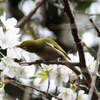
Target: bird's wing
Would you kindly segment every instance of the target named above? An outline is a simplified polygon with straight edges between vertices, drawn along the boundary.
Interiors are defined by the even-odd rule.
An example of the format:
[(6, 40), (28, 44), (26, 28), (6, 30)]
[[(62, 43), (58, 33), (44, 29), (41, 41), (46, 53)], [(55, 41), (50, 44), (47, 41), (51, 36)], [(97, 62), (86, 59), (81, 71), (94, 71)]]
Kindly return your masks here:
[[(58, 51), (62, 53), (70, 60), (71, 60), (67, 55), (65, 51), (64, 52), (60, 46), (60, 49), (50, 43), (46, 41), (46, 44), (51, 47), (56, 49)], [(58, 44), (58, 46), (59, 46), (59, 45)]]
[(46, 43), (49, 47), (50, 46), (54, 48), (54, 47), (55, 46), (50, 43), (46, 41)]

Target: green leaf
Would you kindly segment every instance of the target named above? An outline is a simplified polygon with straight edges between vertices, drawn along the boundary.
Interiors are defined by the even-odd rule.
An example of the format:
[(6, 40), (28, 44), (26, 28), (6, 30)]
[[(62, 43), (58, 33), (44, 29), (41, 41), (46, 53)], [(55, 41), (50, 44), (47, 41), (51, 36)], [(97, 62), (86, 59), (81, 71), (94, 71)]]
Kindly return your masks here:
[(47, 72), (41, 72), (36, 75), (44, 76), (47, 76)]
[(49, 76), (45, 76), (41, 77), (41, 79), (39, 83), (40, 84), (44, 82), (47, 78)]
[(37, 74), (38, 75), (42, 76), (41, 77), (39, 84), (43, 83), (48, 77), (48, 75), (52, 70), (52, 69), (48, 71), (44, 71)]

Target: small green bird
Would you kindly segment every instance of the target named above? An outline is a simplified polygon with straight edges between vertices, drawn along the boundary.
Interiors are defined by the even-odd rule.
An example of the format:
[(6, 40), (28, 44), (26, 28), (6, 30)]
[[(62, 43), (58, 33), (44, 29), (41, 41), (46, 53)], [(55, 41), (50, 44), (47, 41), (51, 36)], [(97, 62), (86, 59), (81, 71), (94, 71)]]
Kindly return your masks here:
[(34, 53), (44, 60), (48, 61), (49, 60), (56, 60), (60, 59), (58, 60), (68, 61), (68, 58), (70, 61), (70, 59), (67, 55), (67, 54), (56, 42), (51, 39), (47, 38), (40, 38), (42, 39), (32, 40), (27, 40), (23, 42), (19, 45), (15, 46), (20, 48), (31, 53)]

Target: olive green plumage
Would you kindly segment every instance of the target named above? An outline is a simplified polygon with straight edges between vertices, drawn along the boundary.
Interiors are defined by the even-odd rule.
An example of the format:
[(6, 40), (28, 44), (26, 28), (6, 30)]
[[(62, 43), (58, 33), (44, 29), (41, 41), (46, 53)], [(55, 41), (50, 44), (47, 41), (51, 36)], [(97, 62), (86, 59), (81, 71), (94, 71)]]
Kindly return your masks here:
[(42, 58), (42, 59), (47, 60), (57, 60), (59, 57), (61, 60), (68, 61), (66, 60), (70, 59), (67, 55), (67, 54), (56, 42), (51, 39), (47, 38), (40, 38), (42, 39), (32, 40), (27, 40), (23, 42), (19, 45), (16, 47), (22, 48), (22, 49), (32, 53), (34, 53)]

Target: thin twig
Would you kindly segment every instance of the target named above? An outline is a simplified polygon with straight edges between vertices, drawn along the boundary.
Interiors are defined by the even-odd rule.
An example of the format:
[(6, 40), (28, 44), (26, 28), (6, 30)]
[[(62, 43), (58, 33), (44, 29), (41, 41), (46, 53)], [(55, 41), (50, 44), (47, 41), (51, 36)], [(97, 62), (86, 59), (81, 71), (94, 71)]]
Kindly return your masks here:
[(50, 76), (49, 71), (46, 66), (45, 68), (47, 72), (48, 78), (48, 83), (47, 90), (45, 91), (49, 92), (50, 84)]
[(93, 49), (89, 47), (84, 43), (82, 44), (91, 52), (96, 56), (97, 56), (97, 52)]
[(40, 6), (45, 2), (45, 0), (41, 0), (41, 1), (37, 3), (35, 9), (28, 14), (28, 15), (24, 17), (17, 23), (16, 27), (21, 27), (26, 24), (35, 13)]
[(91, 22), (98, 34), (98, 37), (100, 37), (100, 31), (92, 19), (90, 19)]
[(13, 80), (10, 82), (14, 84), (17, 86), (22, 86), (26, 87), (31, 88), (47, 96), (50, 96), (56, 98), (58, 100), (63, 100), (61, 99), (56, 96), (52, 94), (41, 90), (34, 87), (30, 85), (25, 85)]
[(50, 84), (50, 77), (48, 73), (48, 81), (47, 92), (49, 92)]

